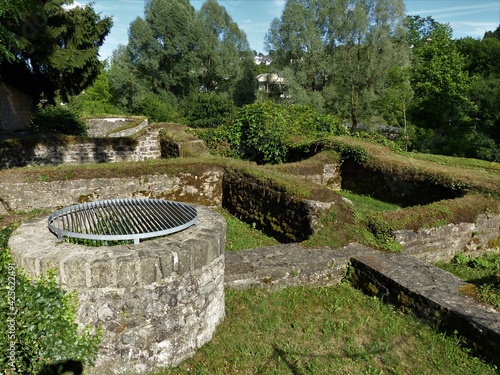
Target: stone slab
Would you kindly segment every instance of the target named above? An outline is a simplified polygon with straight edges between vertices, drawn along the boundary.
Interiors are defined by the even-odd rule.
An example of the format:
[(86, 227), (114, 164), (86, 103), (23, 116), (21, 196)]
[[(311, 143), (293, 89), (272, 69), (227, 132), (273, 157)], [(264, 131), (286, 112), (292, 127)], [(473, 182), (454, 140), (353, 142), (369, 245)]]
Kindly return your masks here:
[(350, 258), (355, 254), (375, 251), (362, 245), (353, 243), (343, 248), (333, 250), (327, 247), (318, 249), (304, 248), (297, 244), (285, 244), (226, 253), (225, 286), (230, 288), (263, 287), (279, 288), (289, 286), (300, 285), (319, 286), (334, 285), (340, 282)]
[(471, 345), (488, 358), (500, 364), (500, 313), (491, 307), (477, 302), (472, 298), (460, 292), (460, 288), (467, 284), (464, 281), (447, 272), (422, 261), (406, 255), (377, 252), (371, 253), (358, 253), (351, 258), (352, 273), (351, 280), (354, 285), (368, 293), (376, 295), (383, 299), (412, 311), (418, 316), (434, 324), (438, 324), (445, 330), (449, 332), (456, 332), (467, 339)]

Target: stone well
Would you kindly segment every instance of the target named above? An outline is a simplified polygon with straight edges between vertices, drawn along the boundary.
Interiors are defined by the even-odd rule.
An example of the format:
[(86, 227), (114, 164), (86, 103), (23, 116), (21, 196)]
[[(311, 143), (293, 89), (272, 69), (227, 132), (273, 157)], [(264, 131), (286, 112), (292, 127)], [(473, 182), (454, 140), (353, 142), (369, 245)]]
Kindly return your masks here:
[(224, 255), (226, 224), (222, 216), (207, 207), (197, 206), (198, 220), (196, 225), (175, 234), (135, 244), (93, 248), (65, 242), (57, 242), (57, 237), (48, 231), (46, 218), (38, 219), (22, 224), (10, 238), (9, 245), (15, 263), (34, 278), (46, 273), (49, 268), (57, 268), (59, 286), (68, 291), (76, 290), (78, 297), (77, 321), (80, 326), (89, 325), (103, 327), (104, 333), (95, 367), (86, 370), (86, 374), (96, 375), (117, 374), (145, 374), (162, 367), (170, 367), (193, 355), (197, 349), (210, 340), (217, 326), (224, 319)]

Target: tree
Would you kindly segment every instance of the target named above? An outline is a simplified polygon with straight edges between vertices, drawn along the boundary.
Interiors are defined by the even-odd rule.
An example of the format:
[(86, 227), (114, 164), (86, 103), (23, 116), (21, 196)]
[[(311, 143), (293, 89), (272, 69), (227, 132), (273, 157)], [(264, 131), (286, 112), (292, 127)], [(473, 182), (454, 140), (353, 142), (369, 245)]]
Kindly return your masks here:
[(382, 93), (380, 100), (381, 114), (390, 126), (397, 126), (403, 130), (403, 141), (405, 150), (407, 151), (409, 138), (408, 133), (408, 110), (411, 104), (414, 94), (410, 81), (410, 70), (406, 67), (394, 67), (390, 72), (388, 76), (389, 81), (389, 85)]
[(268, 52), (273, 51), (273, 63), (277, 70), (282, 70), (287, 86), (287, 92), (293, 102), (300, 104), (314, 104), (320, 111), (323, 106), (323, 101), (318, 93), (322, 91), (326, 83), (329, 71), (328, 62), (324, 41), (325, 27), (325, 13), (328, 1), (323, 0), (287, 0), (281, 18), (274, 18), (265, 39), (265, 47)]
[[(30, 25), (34, 26), (32, 22), (28, 17), (30, 13), (30, 8), (34, 14), (38, 13), (41, 9), (42, 4), (38, 1), (34, 0), (16, 0), (18, 1), (3, 0), (0, 9), (0, 63), (6, 60), (9, 62), (15, 61), (17, 52), (25, 48), (28, 42), (27, 38), (29, 31)], [(37, 19), (36, 22), (42, 24), (46, 21), (43, 19)]]
[[(244, 86), (238, 91), (245, 91), (244, 78), (246, 70), (253, 61), (253, 53), (251, 50), (245, 34), (231, 18), (224, 7), (220, 6), (216, 0), (207, 0), (202, 6), (197, 15), (200, 22), (200, 26), (202, 31), (198, 53), (202, 67), (200, 77), (200, 83), (203, 90), (207, 92), (223, 92), (232, 93), (239, 83)], [(251, 82), (246, 82), (253, 90), (255, 85)]]
[(196, 52), (200, 35), (200, 30), (196, 22), (195, 11), (188, 0), (150, 0), (146, 2), (144, 19), (139, 17), (131, 23), (129, 31), (129, 42), (127, 47), (128, 59), (134, 67), (134, 73), (140, 75), (139, 79), (146, 81), (154, 94), (169, 92), (179, 97), (185, 97), (197, 84), (200, 66)]
[(465, 59), (458, 51), (451, 38), (453, 29), (448, 25), (439, 24), (430, 33), (420, 48), (415, 48), (414, 71), (412, 78), (412, 84), (415, 91), (415, 98), (412, 113), (412, 118), (415, 124), (424, 128), (430, 128), (442, 132), (453, 131), (454, 128), (470, 125), (471, 115), (474, 110), (474, 106), (469, 97), (473, 82), (465, 68)]
[(405, 40), (404, 15), (404, 3), (400, 0), (340, 0), (332, 3), (328, 13), (328, 45), (331, 51), (334, 74), (332, 74), (333, 96), (333, 108), (348, 115), (351, 119), (352, 129), (356, 130), (361, 120), (370, 118), (373, 114), (374, 104), (387, 85), (389, 72), (396, 66), (409, 66), (409, 49)]
[(273, 58), (284, 71), (287, 86), (292, 87), (291, 99), (297, 98), (312, 99), (318, 107), (324, 104), (325, 108), (351, 120), (353, 131), (361, 120), (368, 118), (373, 114), (374, 104), (386, 86), (389, 72), (395, 66), (407, 66), (409, 51), (404, 35), (404, 3), (400, 0), (287, 0), (281, 19), (274, 19), (266, 38), (268, 50), (273, 50)]
[(69, 95), (76, 94), (93, 82), (100, 72), (102, 65), (98, 58), (98, 51), (113, 24), (110, 17), (101, 18), (90, 5), (82, 7), (66, 8), (62, 6), (70, 4), (74, 1), (56, 0), (48, 0), (41, 2), (33, 0), (23, 0), (19, 8), (13, 7), (11, 2), (8, 2), (10, 11), (3, 14), (7, 19), (0, 33), (10, 35), (6, 42), (2, 42), (2, 50), (6, 52), (2, 56), (0, 67), (0, 75), (2, 81), (27, 93), (37, 100), (43, 92), (50, 102), (53, 102), (57, 92), (66, 101)]

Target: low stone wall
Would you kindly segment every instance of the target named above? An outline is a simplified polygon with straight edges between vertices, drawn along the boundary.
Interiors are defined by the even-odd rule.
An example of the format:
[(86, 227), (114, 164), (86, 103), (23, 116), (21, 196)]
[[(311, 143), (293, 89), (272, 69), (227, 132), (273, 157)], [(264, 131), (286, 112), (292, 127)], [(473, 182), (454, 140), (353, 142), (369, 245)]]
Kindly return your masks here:
[(197, 175), (187, 172), (180, 172), (170, 175), (147, 175), (139, 177), (82, 179), (46, 182), (0, 183), (0, 214), (4, 214), (10, 211), (30, 211), (34, 209), (56, 209), (74, 204), (104, 199), (129, 198), (152, 198), (176, 200), (210, 206), (220, 206), (222, 202), (222, 183), (223, 169), (215, 168)]
[(330, 208), (334, 204), (338, 205), (339, 210), (346, 209), (342, 204), (340, 197), (326, 189), (321, 201), (312, 199), (310, 200), (296, 197), (283, 189), (264, 182), (244, 173), (234, 171), (225, 173), (223, 181), (223, 199), (222, 206), (245, 222), (254, 224), (259, 229), (283, 243), (302, 242), (311, 236), (317, 226), (317, 218), (319, 211)]
[(123, 138), (107, 139), (89, 138), (77, 143), (65, 141), (61, 138), (48, 136), (44, 137), (29, 147), (20, 140), (18, 146), (0, 148), (0, 168), (22, 167), (33, 164), (43, 165), (54, 164), (109, 163), (127, 161), (141, 161), (161, 158), (161, 151), (159, 137), (159, 129), (149, 128), (144, 134), (136, 139)]
[(210, 209), (198, 206), (198, 221), (196, 225), (166, 237), (149, 240), (136, 245), (124, 245), (94, 248), (57, 241), (57, 237), (48, 231), (46, 217), (22, 224), (10, 238), (9, 247), (16, 265), (23, 268), (33, 279), (46, 273), (49, 268), (57, 267), (57, 281), (62, 288), (68, 291), (76, 290), (78, 295), (77, 321), (80, 327), (87, 325), (103, 328), (104, 334), (95, 367), (85, 371), (89, 375), (128, 374), (147, 374), (160, 368), (174, 366), (195, 353), (197, 349), (210, 340), (217, 326), (224, 319), (224, 255), (226, 224), (222, 216)]
[(456, 332), (477, 350), (489, 359), (500, 365), (500, 313), (491, 307), (479, 303), (469, 296), (464, 295), (460, 290), (467, 284), (453, 275), (409, 256), (398, 254), (390, 254), (379, 252), (367, 252), (354, 255), (351, 259), (351, 272), (349, 277), (353, 285), (361, 289), (370, 295), (375, 295), (402, 308), (407, 311), (411, 311), (420, 317), (450, 333)]
[(367, 166), (348, 159), (343, 162), (341, 167), (342, 183), (342, 189), (352, 191), (358, 194), (365, 194), (387, 202), (393, 202), (404, 206), (423, 205), (445, 199), (452, 199), (463, 196), (465, 192), (459, 189), (455, 190), (450, 188), (433, 182), (423, 175), (418, 178), (410, 173), (406, 175), (402, 174), (398, 174)]
[(500, 248), (490, 245), (491, 241), (500, 238), (500, 214), (491, 215), (481, 214), (477, 218), (475, 223), (470, 223), (450, 224), (439, 227), (426, 229), (419, 229), (418, 231), (402, 230), (395, 232), (395, 240), (403, 245), (405, 254), (411, 255), (417, 258), (428, 262), (449, 261), (457, 254), (463, 252), (469, 255), (476, 256), (484, 254), (485, 252), (498, 251), (500, 252)]

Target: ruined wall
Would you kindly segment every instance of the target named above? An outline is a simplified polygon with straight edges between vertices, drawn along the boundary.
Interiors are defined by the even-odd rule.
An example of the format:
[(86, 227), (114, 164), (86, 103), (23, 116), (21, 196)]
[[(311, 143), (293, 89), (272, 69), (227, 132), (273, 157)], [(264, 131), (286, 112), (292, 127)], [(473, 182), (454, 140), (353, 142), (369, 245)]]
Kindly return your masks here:
[(129, 198), (152, 198), (176, 200), (210, 206), (220, 206), (222, 202), (222, 179), (223, 173), (222, 169), (215, 168), (198, 175), (186, 172), (181, 172), (170, 175), (147, 175), (139, 177), (82, 179), (46, 182), (0, 183), (0, 215), (12, 211), (29, 211), (35, 209), (56, 209), (74, 204), (104, 199)]
[(10, 238), (9, 245), (14, 262), (33, 278), (46, 273), (49, 268), (57, 267), (57, 281), (62, 288), (68, 291), (76, 290), (78, 298), (77, 323), (81, 326), (102, 327), (104, 332), (95, 367), (84, 372), (89, 375), (134, 374), (148, 374), (163, 367), (170, 367), (193, 355), (197, 349), (210, 340), (217, 326), (224, 319), (224, 256), (226, 224), (222, 216), (210, 209), (198, 206), (198, 224), (183, 231), (161, 238), (144, 241), (137, 245), (126, 245), (92, 248), (65, 242), (57, 242), (57, 237), (48, 231), (46, 217), (22, 224)]
[(411, 174), (392, 173), (390, 170), (385, 170), (369, 167), (349, 159), (344, 161), (341, 168), (342, 182), (342, 189), (348, 190), (356, 193), (368, 195), (387, 202), (392, 202), (404, 206), (423, 205), (445, 199), (451, 199), (463, 196), (463, 191), (459, 190), (455, 190), (437, 183), (433, 183), (428, 177)]
[[(89, 118), (85, 120), (89, 126), (88, 135), (91, 137), (127, 137), (135, 134), (142, 130), (148, 126), (148, 119), (144, 118), (130, 117), (120, 117), (108, 118), (102, 117), (104, 118)], [(119, 129), (133, 123), (137, 123), (136, 125), (128, 129), (117, 131)]]
[(29, 143), (21, 141), (12, 146), (4, 145), (0, 150), (0, 168), (22, 167), (32, 164), (44, 165), (53, 164), (111, 163), (125, 161), (140, 161), (161, 158), (161, 152), (159, 138), (159, 129), (149, 128), (144, 134), (136, 139), (126, 138), (101, 139), (95, 138), (89, 138), (84, 141), (76, 142), (70, 138), (66, 138), (46, 136)]
[(475, 223), (470, 223), (450, 224), (439, 227), (431, 228), (422, 228), (417, 231), (405, 230), (400, 230), (395, 232), (395, 240), (403, 245), (405, 254), (411, 255), (417, 258), (428, 262), (449, 261), (457, 254), (463, 252), (469, 255), (476, 256), (484, 254), (485, 252), (500, 251), (499, 245), (494, 243), (500, 239), (500, 214), (491, 215), (481, 214), (477, 218)]
[(320, 200), (299, 198), (284, 189), (262, 181), (249, 175), (232, 170), (225, 173), (223, 181), (223, 198), (222, 205), (231, 213), (248, 223), (253, 224), (259, 229), (283, 243), (298, 242), (307, 240), (317, 227), (317, 214), (322, 210), (330, 208), (332, 204), (338, 204), (340, 209), (344, 208), (335, 199), (336, 195), (325, 189), (325, 198)]
[(33, 102), (31, 97), (16, 89), (0, 82), (0, 130), (15, 131), (25, 129), (27, 125), (28, 125), (33, 114)]

